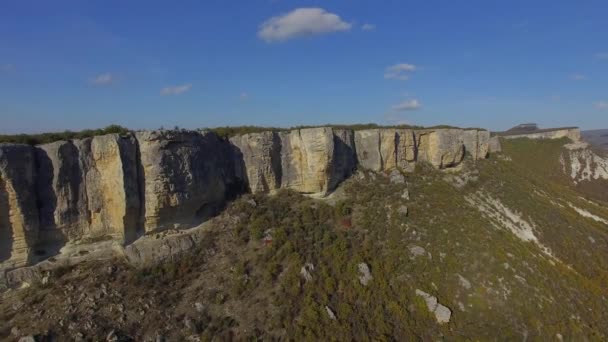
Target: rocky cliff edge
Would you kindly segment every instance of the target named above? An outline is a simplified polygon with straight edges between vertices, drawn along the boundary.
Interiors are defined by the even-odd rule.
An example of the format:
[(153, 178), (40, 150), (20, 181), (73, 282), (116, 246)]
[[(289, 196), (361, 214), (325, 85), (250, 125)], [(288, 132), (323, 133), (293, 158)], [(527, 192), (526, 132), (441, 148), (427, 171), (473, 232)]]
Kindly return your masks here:
[(194, 227), (220, 211), (227, 200), (244, 192), (270, 192), (284, 188), (303, 193), (324, 195), (332, 191), (357, 168), (386, 172), (396, 169), (406, 172), (413, 171), (417, 163), (426, 162), (439, 169), (457, 166), (467, 156), (476, 160), (500, 150), (500, 142), (484, 130), (440, 129), (384, 129), (354, 130), (320, 127), (278, 132), (252, 133), (225, 139), (206, 131), (143, 131), (123, 136), (112, 134), (79, 140), (57, 142), (35, 146), (0, 143), (0, 270), (7, 270), (36, 263), (60, 252), (66, 245), (90, 241), (107, 240), (130, 243), (146, 233)]

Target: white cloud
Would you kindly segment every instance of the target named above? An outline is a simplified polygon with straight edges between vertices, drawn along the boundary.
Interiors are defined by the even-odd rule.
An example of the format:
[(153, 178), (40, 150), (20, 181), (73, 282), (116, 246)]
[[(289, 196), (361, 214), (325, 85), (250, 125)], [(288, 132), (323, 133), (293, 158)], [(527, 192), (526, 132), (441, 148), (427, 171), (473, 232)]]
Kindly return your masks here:
[(606, 101), (600, 101), (596, 103), (595, 106), (597, 109), (606, 110), (608, 110), (608, 102)]
[(413, 72), (417, 70), (417, 68), (415, 65), (406, 63), (400, 63), (386, 68), (384, 75), (384, 78), (386, 79), (409, 80), (409, 72)]
[(182, 94), (188, 91), (192, 88), (192, 84), (185, 84), (183, 85), (166, 87), (161, 89), (160, 94), (163, 96), (173, 95), (177, 95)]
[(361, 29), (365, 31), (372, 31), (376, 29), (376, 25), (367, 23), (361, 26)]
[(582, 81), (587, 79), (587, 77), (585, 75), (577, 73), (578, 74), (572, 74), (570, 77), (571, 80), (576, 81)]
[(89, 83), (93, 85), (107, 85), (113, 83), (115, 80), (115, 76), (110, 73), (102, 73), (104, 74), (100, 74), (89, 80)]
[(596, 59), (603, 60), (608, 60), (608, 52), (599, 52), (594, 55)]
[(420, 109), (423, 105), (416, 99), (409, 99), (411, 100), (406, 100), (392, 107), (393, 111), (407, 111)]
[(343, 21), (338, 15), (328, 12), (321, 8), (298, 8), (290, 12), (279, 16), (272, 17), (261, 24), (258, 33), (258, 37), (266, 42), (283, 41), (303, 36), (317, 35), (332, 32), (347, 31), (352, 28), (352, 24)]

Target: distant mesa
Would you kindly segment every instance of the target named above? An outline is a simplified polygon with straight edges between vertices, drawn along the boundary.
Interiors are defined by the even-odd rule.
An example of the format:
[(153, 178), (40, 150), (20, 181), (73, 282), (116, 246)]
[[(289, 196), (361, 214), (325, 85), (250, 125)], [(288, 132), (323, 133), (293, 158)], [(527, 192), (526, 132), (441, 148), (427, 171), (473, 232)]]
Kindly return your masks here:
[(523, 123), (525, 124), (520, 124), (504, 132), (494, 132), (493, 135), (508, 139), (522, 138), (539, 139), (558, 139), (566, 137), (574, 141), (579, 141), (581, 137), (581, 130), (577, 127), (566, 127), (542, 129), (535, 123)]

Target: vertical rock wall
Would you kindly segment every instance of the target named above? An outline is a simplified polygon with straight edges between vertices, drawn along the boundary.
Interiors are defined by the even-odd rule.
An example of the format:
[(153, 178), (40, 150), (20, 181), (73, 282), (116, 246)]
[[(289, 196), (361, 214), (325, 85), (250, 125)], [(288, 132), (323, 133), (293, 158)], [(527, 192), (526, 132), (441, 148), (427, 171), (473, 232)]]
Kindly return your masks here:
[(229, 146), (212, 133), (188, 131), (154, 131), (150, 132), (138, 132), (136, 136), (139, 146), (141, 169), (141, 181), (143, 185), (144, 225), (146, 232), (171, 228), (182, 228), (196, 225), (219, 209), (225, 202), (228, 189), (235, 183), (234, 168), (231, 164), (233, 160)]
[(13, 144), (0, 144), (0, 269), (26, 266), (32, 257), (33, 248), (36, 243), (39, 225), (35, 186), (35, 159), (33, 147)]
[(201, 131), (144, 131), (125, 136), (112, 134), (79, 140), (57, 142), (34, 147), (14, 144), (0, 144), (0, 269), (22, 266), (35, 261), (33, 250), (43, 258), (58, 252), (63, 245), (93, 238), (108, 237), (127, 243), (145, 233), (174, 228), (187, 228), (197, 225), (218, 212), (230, 198), (248, 190), (252, 192), (269, 192), (283, 188), (310, 194), (327, 194), (350, 176), (357, 167), (379, 171), (402, 170), (412, 172), (417, 162), (427, 162), (438, 168), (452, 167), (460, 163), (467, 152), (474, 159), (485, 159), (492, 144), (488, 131), (451, 129), (412, 130), (408, 129), (374, 129), (358, 131), (320, 127), (280, 132), (251, 133), (225, 140), (213, 133)]

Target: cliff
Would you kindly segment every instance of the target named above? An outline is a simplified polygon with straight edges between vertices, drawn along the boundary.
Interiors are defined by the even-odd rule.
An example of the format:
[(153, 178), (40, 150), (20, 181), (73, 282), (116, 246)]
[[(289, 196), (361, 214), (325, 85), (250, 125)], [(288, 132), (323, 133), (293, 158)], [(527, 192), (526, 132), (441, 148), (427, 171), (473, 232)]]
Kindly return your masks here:
[(486, 158), (488, 153), (499, 150), (499, 140), (491, 141), (489, 131), (479, 130), (445, 129), (410, 130), (406, 129), (374, 129), (358, 131), (320, 127), (278, 132), (267, 132), (247, 134), (227, 140), (207, 131), (145, 131), (124, 135), (112, 134), (90, 138), (33, 146), (0, 143), (0, 269), (10, 269), (34, 263), (59, 253), (66, 245), (101, 239), (113, 240), (122, 244), (132, 242), (144, 234), (171, 229), (182, 229), (196, 226), (218, 213), (228, 200), (244, 192), (272, 192), (279, 189), (290, 189), (301, 193), (325, 195), (333, 190), (357, 168), (386, 172), (396, 169), (412, 171), (417, 163), (426, 162), (439, 169), (457, 166), (467, 156), (475, 160)]
[(540, 129), (530, 130), (508, 130), (510, 131), (496, 133), (496, 135), (506, 139), (528, 138), (531, 139), (555, 139), (568, 138), (574, 142), (580, 141), (581, 137), (581, 132), (579, 128), (575, 127), (567, 127), (563, 128)]

